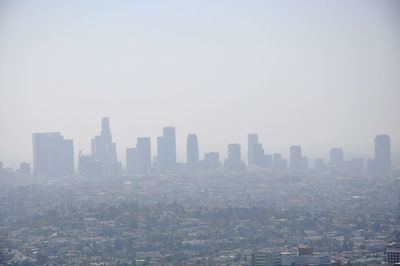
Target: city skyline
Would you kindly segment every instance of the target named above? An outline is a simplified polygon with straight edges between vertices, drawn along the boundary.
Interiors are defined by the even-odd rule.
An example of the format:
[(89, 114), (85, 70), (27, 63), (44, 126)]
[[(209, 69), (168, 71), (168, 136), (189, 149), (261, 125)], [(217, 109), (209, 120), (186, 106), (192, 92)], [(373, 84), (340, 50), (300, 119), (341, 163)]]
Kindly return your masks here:
[[(258, 134), (250, 132), (247, 136), (247, 143), (243, 145), (238, 143), (239, 149), (243, 149), (241, 157), (244, 162), (248, 165), (261, 165), (254, 156), (254, 163), (249, 163), (250, 139), (252, 137), (252, 143), (257, 147), (253, 152), (258, 153), (257, 148), (262, 150), (262, 157), (267, 156), (271, 156), (271, 167), (274, 160), (274, 156), (284, 156), (281, 158), (289, 163), (288, 169), (297, 170), (303, 169), (301, 159), (307, 159), (307, 168), (318, 168), (315, 164), (315, 160), (322, 159), (327, 163), (339, 166), (338, 159), (343, 163), (345, 159), (350, 160), (356, 157), (365, 160), (365, 166), (368, 160), (376, 157), (376, 146), (373, 146), (373, 152), (361, 156), (356, 154), (348, 153), (346, 147), (331, 147), (326, 150), (324, 155), (319, 154), (312, 156), (302, 153), (303, 145), (288, 145), (287, 150), (281, 150), (269, 151), (264, 154), (263, 145), (268, 143), (258, 141)], [(128, 152), (133, 152), (137, 149), (139, 143), (145, 141), (148, 146), (149, 152), (141, 152), (149, 155), (145, 155), (152, 159), (145, 159), (150, 162), (145, 163), (147, 166), (141, 166), (147, 169), (149, 165), (153, 166), (154, 156), (158, 156), (157, 140), (161, 137), (153, 137), (143, 136), (137, 138), (137, 144), (130, 147), (118, 147), (117, 143), (112, 143), (114, 151), (119, 150), (123, 150), (122, 154), (114, 155), (116, 159), (112, 159), (120, 162), (124, 168), (127, 168), (126, 160)], [(200, 152), (202, 146), (198, 144), (198, 136), (194, 133), (189, 133), (185, 136), (189, 139), (180, 140), (187, 146), (185, 151), (182, 155), (176, 151), (172, 151), (176, 158), (175, 163), (187, 163), (188, 157), (188, 149), (187, 145), (190, 138), (195, 137), (196, 147), (198, 155), (198, 163), (204, 159), (206, 153), (218, 152), (220, 159), (224, 160), (229, 158), (229, 149), (226, 148), (235, 143), (226, 143), (225, 151), (219, 151), (214, 149)], [(92, 140), (92, 154), (84, 153), (81, 148), (74, 146), (74, 169), (79, 171), (79, 160), (80, 156), (92, 156), (96, 154), (94, 150), (96, 139), (101, 137), (95, 136)], [(101, 136), (105, 135), (111, 144), (111, 134), (109, 126), (109, 117), (102, 118)], [(7, 167), (17, 169), (21, 163), (31, 163), (34, 167), (34, 160), (32, 156), (31, 160), (21, 160), (14, 164), (7, 164), (5, 159), (1, 161)], [(296, 162), (297, 166), (292, 166), (292, 148), (300, 149), (298, 156), (300, 161)], [(396, 167), (397, 163), (396, 159), (396, 155), (391, 152), (392, 145), (389, 138), (389, 153), (391, 156), (391, 164)], [(62, 134), (62, 132), (34, 132), (33, 135), (37, 135)], [(175, 127), (168, 126), (163, 129), (173, 129), (173, 138), (175, 138)], [(375, 145), (376, 145), (376, 138), (380, 136), (389, 136), (384, 134), (379, 134), (375, 136)], [(179, 142), (174, 140), (173, 146), (178, 146)], [(142, 169), (141, 173), (147, 172)], [(346, 153), (342, 152), (345, 148)], [(75, 140), (71, 137), (71, 141)], [(258, 159), (262, 161), (265, 159)]]
[[(370, 138), (378, 134), (387, 134), (393, 137), (392, 154), (400, 154), (400, 143), (394, 140), (400, 136), (398, 119), (400, 90), (399, 64), (400, 60), (399, 7), (398, 1), (356, 1), (333, 1), (328, 3), (281, 1), (253, 2), (231, 1), (225, 4), (211, 2), (193, 3), (175, 2), (158, 4), (121, 2), (112, 6), (96, 5), (91, 2), (69, 1), (61, 5), (44, 1), (2, 1), (0, 8), (0, 157), (8, 165), (31, 160), (30, 141), (32, 132), (60, 131), (67, 137), (73, 137), (75, 145), (84, 151), (90, 151), (90, 143), (86, 142), (96, 131), (98, 118), (109, 116), (113, 121), (113, 137), (118, 140), (117, 155), (123, 156), (125, 147), (135, 147), (137, 137), (146, 136), (156, 137), (163, 125), (174, 125), (178, 130), (176, 139), (185, 139), (187, 134), (195, 132), (201, 141), (200, 153), (215, 149), (225, 156), (227, 143), (238, 143), (244, 146), (248, 132), (257, 132), (266, 152), (281, 151), (287, 153), (287, 146), (297, 143), (301, 144), (305, 153), (313, 157), (325, 155), (327, 148), (345, 146), (346, 154), (367, 155), (374, 153)], [(184, 160), (185, 142), (177, 142), (178, 161)]]
[[(376, 135), (374, 139), (374, 155), (367, 158), (354, 157), (346, 158), (343, 147), (333, 147), (329, 149), (328, 157), (319, 157), (311, 158), (306, 154), (302, 153), (302, 145), (290, 145), (288, 159), (280, 153), (264, 153), (263, 143), (259, 142), (258, 135), (254, 133), (248, 133), (247, 155), (248, 159), (247, 164), (242, 160), (242, 146), (237, 143), (228, 143), (227, 148), (228, 154), (226, 158), (220, 156), (219, 152), (212, 151), (205, 152), (202, 160), (199, 153), (198, 135), (191, 133), (187, 135), (186, 144), (186, 161), (177, 161), (176, 145), (176, 129), (172, 126), (163, 127), (163, 135), (157, 137), (156, 147), (157, 151), (155, 156), (152, 156), (151, 147), (151, 137), (138, 137), (136, 146), (127, 148), (125, 154), (119, 160), (116, 153), (117, 143), (113, 142), (109, 118), (105, 117), (101, 119), (101, 134), (91, 139), (91, 154), (83, 153), (79, 149), (78, 164), (75, 168), (80, 174), (110, 176), (119, 175), (126, 170), (126, 174), (148, 174), (155, 171), (159, 173), (167, 171), (174, 171), (179, 168), (177, 163), (185, 163), (191, 170), (200, 169), (207, 169), (209, 158), (214, 158), (215, 153), (217, 160), (211, 165), (220, 164), (220, 159), (225, 159), (224, 170), (244, 171), (246, 166), (270, 167), (284, 171), (288, 170), (292, 172), (305, 171), (309, 169), (323, 170), (328, 166), (332, 169), (352, 171), (358, 172), (367, 170), (369, 173), (386, 174), (391, 171), (393, 162), (391, 148), (391, 140), (389, 135)], [(33, 172), (40, 175), (37, 164), (45, 158), (60, 157), (64, 158), (66, 153), (71, 159), (72, 170), (74, 166), (74, 154), (73, 139), (65, 140), (60, 132), (42, 133), (33, 133)], [(43, 166), (44, 171), (56, 176), (62, 174), (46, 169), (49, 167)], [(69, 150), (63, 151), (65, 145)], [(66, 174), (72, 172), (63, 170)], [(61, 162), (52, 164), (66, 164)]]

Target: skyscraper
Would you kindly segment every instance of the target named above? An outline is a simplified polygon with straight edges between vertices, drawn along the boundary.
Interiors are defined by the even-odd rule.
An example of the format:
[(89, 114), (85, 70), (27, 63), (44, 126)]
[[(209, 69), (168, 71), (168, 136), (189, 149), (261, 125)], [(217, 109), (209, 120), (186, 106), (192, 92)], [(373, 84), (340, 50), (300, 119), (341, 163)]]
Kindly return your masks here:
[(241, 156), (241, 149), (239, 144), (229, 144), (228, 147), (228, 158), (225, 162), (225, 168), (226, 170), (237, 171), (241, 171), (245, 170), (245, 165), (243, 161), (242, 163)]
[(295, 145), (294, 145), (290, 147), (290, 167), (292, 171), (298, 171), (302, 169), (302, 161), (301, 150), (301, 146)]
[(110, 176), (117, 175), (120, 170), (120, 166), (117, 161), (116, 148), (116, 144), (112, 142), (112, 137), (111, 133), (110, 128), (109, 118), (105, 117), (107, 118), (102, 118), (101, 134), (92, 138), (91, 143), (92, 156), (80, 154), (79, 162), (85, 165), (79, 166), (82, 171), (87, 171), (88, 174), (98, 174), (104, 176)]
[(391, 170), (391, 152), (390, 137), (387, 135), (377, 135), (375, 138), (375, 167), (376, 173), (381, 174), (388, 174)]
[(215, 152), (204, 153), (204, 158), (201, 162), (201, 165), (202, 169), (209, 170), (215, 170), (219, 168), (220, 164), (219, 157), (219, 153)]
[(59, 176), (63, 176), (74, 173), (74, 161), (73, 140), (69, 139), (65, 139), (59, 132), (54, 132), (52, 133), (33, 133), (33, 168), (34, 174), (39, 175), (44, 175), (57, 177)]
[(248, 134), (248, 166), (256, 164), (256, 146), (258, 143), (258, 135), (256, 134)]
[(331, 165), (337, 168), (341, 168), (343, 164), (344, 161), (343, 150), (342, 148), (331, 148), (330, 151), (330, 161)]
[(138, 154), (139, 160), (139, 173), (142, 174), (148, 174), (151, 168), (151, 139), (148, 137), (139, 137), (137, 140), (137, 144), (136, 146)]
[(187, 138), (187, 164), (189, 168), (194, 169), (198, 167), (199, 161), (199, 157), (198, 140), (196, 134), (189, 134)]
[(151, 164), (151, 142), (150, 138), (146, 137), (141, 137), (137, 139), (136, 148), (130, 148), (126, 150), (126, 169), (128, 174), (146, 174), (150, 172)]
[(163, 130), (163, 136), (161, 137), (157, 137), (157, 154), (159, 167), (161, 171), (170, 171), (175, 169), (176, 165), (176, 148), (175, 131), (175, 127), (164, 127)]
[(255, 165), (264, 166), (266, 165), (266, 159), (265, 155), (264, 150), (261, 143), (258, 143), (253, 146), (254, 163)]
[(116, 144), (112, 142), (112, 137), (111, 133), (110, 128), (109, 118), (105, 117), (106, 118), (102, 118), (102, 128), (100, 136), (95, 136), (92, 140), (92, 154), (94, 155), (94, 159), (102, 161), (102, 172), (104, 176), (110, 176), (118, 174), (118, 167), (116, 151)]

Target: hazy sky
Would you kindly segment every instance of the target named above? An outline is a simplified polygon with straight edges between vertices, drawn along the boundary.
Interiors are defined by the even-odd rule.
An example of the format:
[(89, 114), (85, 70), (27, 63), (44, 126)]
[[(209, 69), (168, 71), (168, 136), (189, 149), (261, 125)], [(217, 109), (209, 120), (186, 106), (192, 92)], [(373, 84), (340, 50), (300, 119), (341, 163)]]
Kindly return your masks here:
[(74, 151), (90, 152), (90, 139), (100, 131), (101, 117), (108, 116), (120, 160), (125, 162), (125, 149), (135, 145), (137, 136), (151, 136), (154, 155), (156, 150), (156, 136), (161, 135), (163, 126), (172, 125), (176, 127), (178, 160), (184, 161), (187, 133), (197, 133), (199, 140), (201, 159), (207, 151), (219, 151), (224, 159), (228, 143), (241, 143), (243, 159), (247, 158), (247, 133), (258, 133), (266, 153), (281, 152), (286, 155), (291, 144), (301, 144), (305, 155), (326, 157), (330, 147), (339, 146), (344, 148), (346, 160), (352, 155), (373, 156), (373, 136), (384, 133), (391, 136), (393, 153), (400, 153), (400, 1), (203, 1), (4, 1), (0, 2), (0, 160), (7, 166), (24, 161), (32, 162), (32, 132), (60, 131), (65, 137), (74, 139)]

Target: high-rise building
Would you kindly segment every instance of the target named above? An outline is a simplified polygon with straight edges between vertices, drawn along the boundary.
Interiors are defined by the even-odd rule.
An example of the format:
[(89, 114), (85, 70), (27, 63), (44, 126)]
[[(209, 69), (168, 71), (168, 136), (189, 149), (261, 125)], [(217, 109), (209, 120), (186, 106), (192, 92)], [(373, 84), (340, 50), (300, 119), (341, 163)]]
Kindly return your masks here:
[(331, 148), (330, 151), (330, 163), (333, 167), (338, 168), (342, 168), (344, 160), (343, 149), (341, 148)]
[(283, 159), (281, 154), (280, 153), (276, 153), (272, 155), (273, 159), (273, 165), (272, 163), (273, 168), (278, 169), (282, 171), (288, 170), (287, 169), (287, 163), (285, 159)]
[(273, 163), (273, 155), (271, 154), (266, 154), (263, 156), (264, 160), (263, 159), (264, 163), (263, 166), (270, 167), (272, 167)]
[(226, 170), (235, 171), (241, 171), (245, 170), (245, 165), (243, 161), (241, 159), (241, 148), (239, 144), (229, 144), (228, 147), (228, 158), (225, 162), (225, 166), (224, 164)]
[(29, 163), (23, 162), (20, 165), (19, 170), (18, 168), (18, 173), (25, 175), (29, 175), (31, 172), (31, 168)]
[(110, 128), (109, 118), (105, 117), (106, 118), (102, 118), (102, 123), (101, 134), (92, 138), (91, 143), (91, 147), (92, 155), (83, 155), (81, 152), (80, 154), (79, 162), (83, 164), (79, 166), (81, 173), (86, 174), (96, 174), (104, 176), (113, 176), (119, 174), (120, 170), (120, 165), (117, 161), (116, 144), (112, 142), (112, 137), (111, 133)]
[(209, 170), (214, 170), (219, 168), (220, 167), (219, 154), (218, 152), (210, 152), (204, 154), (204, 158), (201, 162), (200, 164), (202, 169)]
[(375, 138), (375, 161), (376, 173), (381, 174), (388, 174), (391, 170), (391, 152), (390, 137), (387, 135), (377, 135)]
[(157, 137), (157, 156), (159, 167), (161, 171), (170, 171), (175, 169), (176, 165), (176, 146), (175, 131), (175, 127), (164, 127), (163, 130), (163, 136), (161, 137)]
[(256, 163), (256, 146), (258, 143), (258, 135), (256, 134), (248, 134), (248, 165), (255, 165)]
[(290, 169), (293, 171), (300, 171), (302, 168), (302, 159), (301, 150), (301, 146), (295, 145), (294, 145), (290, 147)]
[(146, 137), (141, 137), (137, 139), (136, 148), (130, 148), (126, 150), (126, 169), (128, 174), (149, 174), (151, 167), (151, 142), (150, 138)]
[(118, 174), (118, 165), (116, 151), (116, 144), (112, 142), (112, 137), (111, 133), (110, 128), (109, 118), (105, 117), (106, 118), (102, 118), (102, 128), (100, 136), (95, 136), (92, 140), (92, 152), (94, 159), (102, 162), (102, 171), (103, 176), (112, 176)]
[(59, 132), (55, 132), (51, 133), (33, 133), (33, 168), (34, 174), (39, 175), (53, 176), (55, 177), (69, 175), (74, 173), (74, 161), (73, 140), (69, 139), (65, 139)]
[(140, 137), (137, 139), (137, 143), (136, 147), (138, 152), (139, 160), (139, 173), (142, 174), (146, 174), (150, 172), (151, 166), (151, 139), (148, 137)]
[(187, 164), (189, 168), (194, 169), (198, 167), (199, 162), (199, 158), (198, 139), (196, 135), (197, 134), (189, 134), (187, 138)]
[(266, 164), (266, 159), (265, 155), (264, 150), (261, 143), (258, 143), (253, 146), (254, 164), (260, 166), (265, 166)]

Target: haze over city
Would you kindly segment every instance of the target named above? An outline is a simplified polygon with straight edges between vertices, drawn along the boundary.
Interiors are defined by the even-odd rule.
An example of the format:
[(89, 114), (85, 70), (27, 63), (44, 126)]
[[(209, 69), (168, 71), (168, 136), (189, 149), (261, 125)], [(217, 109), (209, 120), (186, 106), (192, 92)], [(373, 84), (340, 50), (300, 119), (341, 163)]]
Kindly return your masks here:
[(288, 155), (290, 145), (299, 144), (310, 157), (327, 157), (329, 148), (339, 146), (344, 148), (346, 155), (367, 158), (373, 155), (373, 136), (386, 133), (392, 137), (392, 151), (395, 159), (400, 150), (400, 127), (398, 121), (400, 88), (400, 30), (400, 4), (396, 1), (336, 1), (328, 2), (310, 1), (304, 2), (282, 1), (244, 2), (240, 1), (198, 2), (172, 1), (160, 3), (119, 1), (111, 5), (105, 1), (70, 1), (62, 3), (47, 1), (3, 1), (0, 5), (0, 134), (0, 157), (6, 165), (16, 167), (20, 161), (32, 162), (32, 132), (58, 131), (74, 141), (75, 153), (90, 150), (90, 138), (99, 131), (99, 119), (105, 116), (110, 117), (114, 140), (117, 144), (118, 157), (123, 161), (125, 149), (135, 145), (137, 137), (149, 136), (154, 143), (163, 126), (176, 126), (178, 161), (185, 161), (186, 134), (195, 133), (199, 136), (200, 153), (217, 150), (225, 159), (227, 144), (240, 143), (244, 148), (248, 133), (257, 133), (269, 153), (279, 152)]
[(2, 0), (0, 8), (0, 265), (21, 266), (45, 265), (138, 266), (395, 266), (400, 264), (400, 1), (384, 0), (321, 1), (317, 0), (215, 1), (105, 1)]

